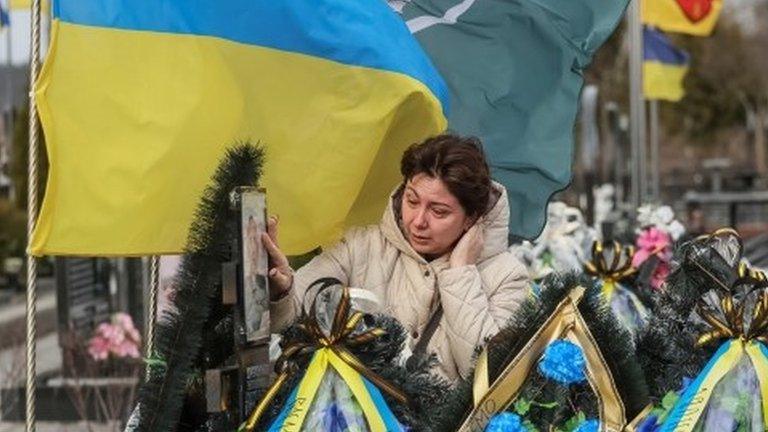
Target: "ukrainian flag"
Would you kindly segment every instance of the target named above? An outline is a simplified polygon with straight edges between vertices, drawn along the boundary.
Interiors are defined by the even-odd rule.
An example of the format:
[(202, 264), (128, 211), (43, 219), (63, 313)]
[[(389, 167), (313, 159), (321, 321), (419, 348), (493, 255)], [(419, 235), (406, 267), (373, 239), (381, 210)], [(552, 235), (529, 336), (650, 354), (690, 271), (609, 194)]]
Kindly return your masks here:
[(382, 0), (60, 0), (55, 2), (52, 45), (35, 90), (51, 163), (44, 204), (29, 248), (34, 255), (136, 255), (177, 253), (183, 250), (187, 230), (201, 193), (227, 147), (241, 140), (261, 141), (268, 153), (262, 185), (267, 189), (269, 211), (281, 217), (281, 244), (287, 253), (300, 253), (338, 238), (345, 226), (378, 220), (391, 188), (399, 181), (399, 158), (407, 146), (446, 129), (447, 92), (445, 84), (400, 18)]
[(682, 99), (684, 95), (683, 82), (689, 67), (689, 54), (673, 46), (667, 37), (658, 31), (645, 26), (643, 44), (644, 56), (643, 73), (644, 98), (651, 100), (664, 100), (676, 102)]

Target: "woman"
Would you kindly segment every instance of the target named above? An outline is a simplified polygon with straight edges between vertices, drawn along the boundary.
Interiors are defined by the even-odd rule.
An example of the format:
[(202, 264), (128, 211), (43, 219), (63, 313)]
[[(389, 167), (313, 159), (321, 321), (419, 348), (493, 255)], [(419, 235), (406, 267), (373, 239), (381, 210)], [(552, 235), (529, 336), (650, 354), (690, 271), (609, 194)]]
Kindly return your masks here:
[(504, 188), (490, 180), (489, 169), (477, 139), (442, 135), (412, 146), (403, 155), (400, 168), (405, 181), (393, 193), (382, 220), (378, 225), (351, 229), (339, 243), (316, 257), (294, 274), (285, 256), (275, 244), (277, 219), (269, 218), (269, 235), (263, 234), (263, 240), (270, 255), (271, 311), (273, 330), (279, 330), (294, 320), (300, 311), (302, 298), (309, 284), (321, 277), (335, 277), (349, 286), (367, 289), (376, 294), (384, 308), (383, 312), (399, 320), (409, 333), (409, 348), (437, 354), (438, 372), (451, 381), (469, 375), (475, 350), (498, 331), (526, 296), (528, 288), (526, 270), (508, 251), (508, 202)]

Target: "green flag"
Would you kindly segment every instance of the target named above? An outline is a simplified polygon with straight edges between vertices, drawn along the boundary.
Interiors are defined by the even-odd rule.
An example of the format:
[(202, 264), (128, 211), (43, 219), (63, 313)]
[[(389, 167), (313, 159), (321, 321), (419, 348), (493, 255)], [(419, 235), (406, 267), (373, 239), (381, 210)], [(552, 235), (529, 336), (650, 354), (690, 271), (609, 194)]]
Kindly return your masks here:
[(483, 140), (494, 178), (506, 186), (510, 200), (510, 234), (528, 238), (536, 237), (543, 227), (547, 202), (552, 194), (566, 187), (570, 183), (573, 146), (573, 131), (583, 80), (582, 74), (595, 52), (616, 29), (629, 0), (412, 0), (408, 1), (390, 0), (390, 5), (399, 12), (428, 54), (448, 85), (450, 93), (449, 129), (461, 134), (476, 135)]

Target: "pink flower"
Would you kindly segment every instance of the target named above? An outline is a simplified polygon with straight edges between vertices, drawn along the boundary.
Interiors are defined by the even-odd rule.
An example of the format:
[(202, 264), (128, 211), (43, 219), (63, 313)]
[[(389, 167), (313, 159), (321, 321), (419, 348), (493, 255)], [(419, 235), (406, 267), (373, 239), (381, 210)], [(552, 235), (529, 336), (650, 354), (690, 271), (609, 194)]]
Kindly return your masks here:
[(119, 326), (123, 331), (123, 335), (130, 340), (139, 345), (141, 341), (141, 337), (138, 331), (135, 327), (131, 317), (127, 314), (123, 313), (118, 313), (113, 316), (113, 323)]
[(632, 266), (637, 268), (652, 256), (656, 256), (659, 260), (650, 281), (652, 286), (656, 289), (660, 289), (670, 272), (669, 263), (672, 257), (672, 242), (669, 234), (655, 227), (651, 227), (644, 230), (638, 237), (636, 241), (636, 251), (632, 260)]
[(662, 286), (662, 285), (666, 280), (670, 273), (670, 268), (668, 263), (664, 261), (659, 261), (651, 277), (650, 281), (651, 285), (654, 289), (659, 290)]
[(111, 321), (99, 324), (96, 329), (88, 345), (88, 351), (92, 358), (97, 361), (106, 360), (111, 354), (117, 358), (140, 358), (139, 348), (141, 339), (139, 333), (136, 329), (130, 316), (123, 313), (118, 313), (112, 316)]
[(110, 324), (106, 323), (102, 323), (97, 329), (99, 335), (110, 342), (110, 344), (118, 344), (122, 342), (125, 338), (124, 331), (120, 327)]
[(117, 345), (113, 345), (111, 348), (112, 353), (119, 358), (131, 357), (132, 358), (139, 358), (140, 356), (137, 345), (127, 340)]
[(88, 347), (88, 352), (94, 360), (99, 361), (106, 360), (109, 354), (109, 344), (107, 340), (103, 338), (98, 336), (94, 336), (89, 342)]
[(656, 255), (662, 261), (668, 262), (671, 258), (672, 253), (671, 246), (671, 239), (667, 233), (655, 227), (651, 227), (643, 231), (638, 237), (636, 241), (636, 251), (633, 257), (632, 264), (636, 268), (651, 256)]

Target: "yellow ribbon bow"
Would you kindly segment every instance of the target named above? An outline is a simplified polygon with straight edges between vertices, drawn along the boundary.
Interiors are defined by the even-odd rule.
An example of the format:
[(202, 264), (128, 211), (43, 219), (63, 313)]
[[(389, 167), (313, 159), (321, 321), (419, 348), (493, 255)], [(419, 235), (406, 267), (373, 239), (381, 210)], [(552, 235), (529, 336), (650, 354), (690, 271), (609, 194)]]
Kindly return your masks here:
[(604, 244), (597, 239), (592, 246), (592, 260), (585, 263), (584, 267), (587, 274), (598, 278), (603, 281), (603, 291), (606, 298), (610, 299), (615, 289), (616, 283), (622, 279), (632, 274), (637, 270), (632, 267), (632, 260), (635, 250), (633, 246), (622, 247), (618, 242), (612, 240), (612, 260), (609, 266)]
[[(701, 335), (697, 341), (697, 346), (703, 346), (718, 340), (739, 338), (745, 341), (756, 340), (768, 344), (768, 289), (761, 292), (754, 306), (748, 328), (745, 328), (744, 321), (745, 306), (743, 302), (735, 304), (730, 288), (727, 293), (717, 292), (720, 299), (720, 309), (724, 319), (720, 319), (717, 314), (701, 302), (697, 304), (697, 313), (710, 325), (710, 330)], [(735, 284), (746, 283), (752, 283), (756, 286), (767, 286), (766, 276), (762, 271), (752, 270), (742, 263), (739, 268), (739, 278)]]
[(406, 405), (409, 401), (403, 392), (364, 365), (348, 348), (363, 345), (387, 333), (382, 328), (372, 328), (356, 335), (352, 334), (363, 317), (363, 313), (358, 311), (349, 315), (351, 307), (349, 287), (342, 287), (342, 295), (335, 313), (330, 334), (326, 335), (322, 330), (316, 316), (316, 302), (322, 291), (334, 285), (324, 281), (322, 286), (315, 296), (309, 313), (303, 312), (298, 327), (311, 340), (307, 342), (294, 342), (285, 347), (275, 366), (278, 375), (239, 430), (249, 432), (253, 431), (259, 420), (288, 377), (297, 371), (297, 359), (328, 349), (332, 356), (341, 360), (344, 364), (369, 380), (377, 387), (388, 394), (400, 403)]

